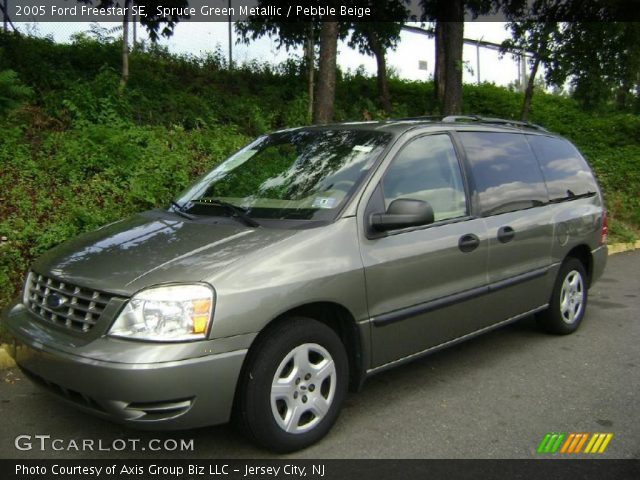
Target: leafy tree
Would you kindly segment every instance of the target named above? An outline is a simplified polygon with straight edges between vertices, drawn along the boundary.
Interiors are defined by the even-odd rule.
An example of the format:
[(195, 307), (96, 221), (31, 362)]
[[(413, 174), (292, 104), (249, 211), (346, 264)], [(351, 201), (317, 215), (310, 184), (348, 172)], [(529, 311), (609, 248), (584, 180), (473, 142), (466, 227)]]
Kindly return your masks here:
[[(546, 82), (560, 89), (568, 80), (573, 96), (588, 110), (615, 100), (618, 107), (622, 109), (629, 107), (634, 94), (640, 86), (640, 27), (638, 23), (613, 21), (618, 18), (624, 18), (624, 9), (629, 7), (615, 2), (604, 8), (600, 2), (584, 2), (580, 0), (536, 0), (529, 5), (524, 4), (519, 0), (505, 1), (504, 10), (508, 17), (527, 19), (510, 23), (512, 39), (504, 43), (502, 47), (528, 51), (531, 55), (530, 59), (531, 73), (525, 96), (522, 112), (523, 119), (527, 117), (533, 91), (533, 78), (540, 67), (544, 68)], [(590, 21), (566, 21), (589, 17)]]
[(574, 90), (573, 96), (587, 109), (593, 109), (616, 98), (619, 107), (625, 108), (634, 88), (639, 86), (640, 62), (640, 29), (637, 23), (617, 22), (572, 22), (564, 25), (563, 34), (563, 43), (552, 63), (553, 70), (547, 73), (554, 84), (563, 83), (568, 78)]
[[(531, 71), (522, 110), (523, 119), (527, 118), (533, 92), (533, 83), (535, 75), (540, 67), (544, 68), (546, 82), (560, 89), (568, 80), (572, 94), (586, 109), (593, 109), (608, 103), (615, 103), (619, 109), (629, 108), (640, 87), (640, 25), (632, 22), (560, 22), (540, 20), (511, 23), (512, 39), (503, 43), (503, 48), (514, 48), (529, 52)], [(550, 14), (547, 18), (558, 18)]]
[[(338, 38), (346, 38), (350, 24), (338, 22), (333, 19), (325, 19), (315, 18), (308, 22), (299, 22), (285, 21), (277, 15), (269, 16), (262, 15), (257, 17), (251, 17), (244, 21), (237, 24), (236, 29), (242, 37), (242, 41), (246, 43), (266, 35), (277, 39), (278, 48), (283, 47), (287, 49), (306, 44), (306, 60), (308, 72), (309, 101), (310, 105), (309, 109), (312, 113), (312, 122), (317, 123), (327, 123), (331, 121), (333, 114), (335, 95), (337, 45)], [(314, 75), (311, 70), (315, 67), (315, 52), (316, 39), (318, 39), (319, 53), (317, 84), (314, 93), (313, 86)], [(257, 7), (283, 4), (287, 9), (289, 4), (284, 0), (273, 1), (263, 0), (258, 0)]]
[(377, 81), (378, 93), (381, 105), (386, 114), (391, 114), (392, 108), (389, 90), (386, 60), (386, 52), (390, 49), (395, 49), (399, 40), (403, 21), (407, 18), (408, 12), (404, 5), (408, 0), (369, 0), (368, 4), (380, 17), (393, 19), (398, 21), (354, 22), (352, 26), (353, 29), (349, 43), (350, 47), (358, 50), (362, 54), (375, 56), (377, 64)]
[(617, 107), (622, 110), (631, 106), (631, 99), (635, 96), (636, 107), (640, 107), (640, 23), (636, 22), (624, 22), (621, 26), (619, 41), (620, 47), (618, 51), (619, 59), (617, 66), (620, 70), (618, 75), (619, 83), (616, 98)]
[[(145, 12), (145, 16), (140, 18), (140, 22), (146, 29), (152, 41), (157, 41), (160, 35), (167, 37), (171, 36), (176, 25), (180, 20), (187, 17), (175, 12), (181, 12), (177, 8), (182, 10), (188, 7), (188, 0), (135, 0), (135, 4), (144, 7)], [(129, 44), (128, 46), (130, 14), (133, 0), (123, 0), (123, 5), (126, 13), (123, 17), (122, 24), (123, 35), (122, 46), (122, 65), (121, 88), (126, 86), (129, 76)], [(118, 0), (78, 0), (80, 3), (91, 4), (99, 8), (107, 8), (120, 5)], [(156, 8), (160, 6), (170, 8), (170, 15), (166, 16), (160, 14)]]
[(560, 24), (538, 17), (539, 18), (518, 22), (512, 22), (508, 24), (513, 38), (502, 42), (502, 52), (510, 51), (515, 52), (515, 56), (530, 53), (529, 61), (530, 67), (520, 118), (524, 121), (528, 120), (530, 108), (535, 86), (536, 76), (541, 65), (548, 63), (554, 48), (557, 48)]
[[(241, 37), (240, 41), (247, 44), (264, 36), (274, 38), (278, 49), (283, 48), (287, 50), (303, 45), (305, 52), (305, 64), (307, 72), (308, 122), (312, 121), (313, 115), (314, 92), (315, 84), (315, 52), (319, 42), (322, 23), (318, 21), (302, 22), (292, 22), (282, 21), (278, 16), (261, 16), (259, 17), (250, 17), (243, 21), (237, 22), (235, 26), (236, 31)], [(259, 0), (258, 6), (263, 5)]]
[[(337, 40), (346, 38), (351, 31), (349, 45), (364, 54), (375, 55), (378, 67), (378, 89), (382, 107), (388, 114), (392, 111), (387, 79), (386, 53), (389, 48), (396, 48), (402, 23), (388, 21), (366, 22), (334, 22), (315, 19), (311, 22), (298, 22), (284, 21), (278, 16), (269, 17), (261, 16), (250, 18), (237, 24), (235, 29), (242, 35), (242, 41), (246, 43), (263, 36), (276, 37), (278, 48), (292, 48), (304, 44), (306, 64), (308, 71), (308, 86), (311, 117), (315, 123), (326, 123), (332, 120), (335, 91), (335, 80)], [(368, 0), (366, 5), (359, 2), (360, 7), (369, 5), (379, 18), (405, 19), (408, 14), (404, 5), (408, 0)], [(313, 89), (315, 61), (315, 48), (318, 44), (320, 50), (316, 93)], [(259, 0), (257, 6), (273, 4), (273, 1)]]

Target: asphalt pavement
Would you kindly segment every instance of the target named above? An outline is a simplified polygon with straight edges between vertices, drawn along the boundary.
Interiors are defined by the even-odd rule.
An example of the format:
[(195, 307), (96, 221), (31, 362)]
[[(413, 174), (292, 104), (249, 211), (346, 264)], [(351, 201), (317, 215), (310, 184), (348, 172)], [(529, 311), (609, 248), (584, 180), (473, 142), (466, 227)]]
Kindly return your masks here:
[[(362, 392), (350, 394), (340, 418), (328, 436), (315, 446), (287, 457), (292, 458), (541, 458), (536, 449), (547, 432), (612, 433), (612, 438), (604, 453), (592, 457), (605, 458), (640, 458), (640, 251), (610, 256), (605, 276), (590, 289), (588, 312), (579, 331), (569, 336), (552, 336), (541, 332), (530, 318), (374, 377), (367, 382)], [(38, 389), (14, 369), (0, 371), (0, 458), (269, 458), (274, 456), (255, 447), (228, 425), (181, 432), (144, 432), (130, 429), (79, 412)], [(193, 451), (149, 451), (149, 439), (169, 440), (168, 447), (174, 447), (173, 440), (193, 442)], [(124, 445), (118, 439), (141, 439), (137, 446), (146, 450), (99, 451), (95, 449)], [(48, 439), (45, 452), (34, 435), (47, 435), (59, 440), (54, 446), (71, 450), (55, 451)], [(31, 450), (20, 450), (15, 447), (16, 436), (30, 435)], [(81, 444), (83, 439), (94, 442), (94, 450), (78, 451), (72, 446)], [(18, 441), (23, 449), (30, 440)]]

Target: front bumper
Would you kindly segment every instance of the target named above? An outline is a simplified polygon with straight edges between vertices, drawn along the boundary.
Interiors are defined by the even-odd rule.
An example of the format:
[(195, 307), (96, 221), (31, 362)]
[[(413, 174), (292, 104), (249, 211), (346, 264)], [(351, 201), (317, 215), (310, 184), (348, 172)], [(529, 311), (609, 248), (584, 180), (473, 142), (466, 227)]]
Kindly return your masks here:
[[(15, 340), (13, 354), (18, 365), (29, 378), (64, 400), (85, 411), (138, 428), (163, 430), (184, 429), (228, 422), (230, 416), (237, 382), (247, 350), (253, 336), (241, 339), (170, 344), (145, 343), (101, 337), (81, 347), (55, 340), (57, 337), (64, 338), (63, 334), (49, 329), (19, 303), (4, 315), (3, 324)], [(246, 347), (222, 351), (225, 345), (229, 347)]]

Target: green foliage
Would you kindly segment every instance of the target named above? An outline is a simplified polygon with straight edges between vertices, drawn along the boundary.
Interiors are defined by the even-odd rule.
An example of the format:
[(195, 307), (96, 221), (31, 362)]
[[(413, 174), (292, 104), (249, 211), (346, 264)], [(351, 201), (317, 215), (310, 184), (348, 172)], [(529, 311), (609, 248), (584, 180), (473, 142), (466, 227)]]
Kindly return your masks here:
[[(256, 135), (272, 129), (297, 126), (306, 122), (307, 102), (303, 62), (291, 60), (277, 67), (255, 62), (227, 70), (223, 54), (218, 50), (204, 58), (170, 55), (165, 48), (154, 46), (139, 48), (131, 54), (131, 76), (126, 91), (119, 92), (120, 47), (114, 39), (77, 36), (71, 45), (57, 45), (49, 40), (0, 34), (0, 239), (0, 287), (0, 308), (16, 295), (28, 265), (37, 255), (73, 236), (141, 210), (164, 205), (193, 179), (205, 172)], [(637, 235), (640, 224), (640, 116), (614, 111), (584, 112), (576, 100), (536, 91), (531, 107), (530, 120), (571, 139), (590, 161), (605, 192), (613, 240), (628, 240)], [(386, 118), (376, 105), (376, 79), (359, 72), (338, 74), (336, 97), (336, 121)], [(463, 112), (507, 118), (518, 118), (523, 95), (489, 84), (463, 86)], [(388, 79), (395, 117), (427, 116), (435, 111), (432, 82), (402, 81), (396, 77)]]
[(32, 89), (21, 83), (16, 72), (12, 70), (0, 71), (0, 115), (4, 115), (6, 112), (32, 97), (33, 93)]
[[(541, 60), (547, 83), (560, 87), (568, 80), (572, 87), (572, 95), (585, 109), (592, 110), (599, 108), (615, 106), (622, 110), (631, 106), (634, 100), (638, 101), (637, 89), (640, 84), (640, 25), (636, 22), (615, 22), (596, 6), (583, 2), (570, 2), (540, 1), (530, 5), (531, 9), (524, 15), (529, 20), (509, 23), (513, 39), (503, 42), (503, 47), (514, 51), (526, 50), (533, 53), (533, 57)], [(558, 10), (567, 7), (580, 9), (582, 15), (589, 15), (604, 21), (579, 21), (559, 23), (553, 20), (563, 16)], [(584, 8), (594, 10), (587, 14)]]
[[(84, 118), (63, 131), (44, 131), (36, 135), (24, 125), (14, 126), (17, 119), (25, 120), (25, 112), (19, 111), (1, 124), (3, 134), (0, 138), (0, 163), (3, 167), (0, 179), (0, 236), (8, 239), (0, 244), (0, 305), (5, 305), (16, 293), (29, 263), (39, 254), (71, 237), (139, 211), (168, 204), (169, 200), (192, 180), (211, 168), (246, 142), (248, 138), (229, 126), (187, 130), (181, 127), (141, 126), (121, 120), (113, 124), (89, 123)], [(30, 125), (42, 121), (43, 112), (28, 112)]]

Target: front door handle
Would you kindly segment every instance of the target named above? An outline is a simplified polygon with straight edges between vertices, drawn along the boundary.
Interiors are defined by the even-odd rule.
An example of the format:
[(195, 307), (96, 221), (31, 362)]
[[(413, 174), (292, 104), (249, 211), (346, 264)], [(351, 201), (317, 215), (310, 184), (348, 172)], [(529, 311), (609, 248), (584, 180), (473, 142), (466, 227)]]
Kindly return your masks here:
[(480, 244), (480, 239), (476, 235), (472, 234), (466, 234), (460, 237), (458, 245), (459, 245), (459, 249), (463, 252), (467, 253), (472, 251), (476, 249)]
[(503, 226), (498, 229), (497, 238), (499, 242), (503, 243), (507, 243), (512, 240), (515, 236), (515, 231), (512, 227), (508, 226)]

